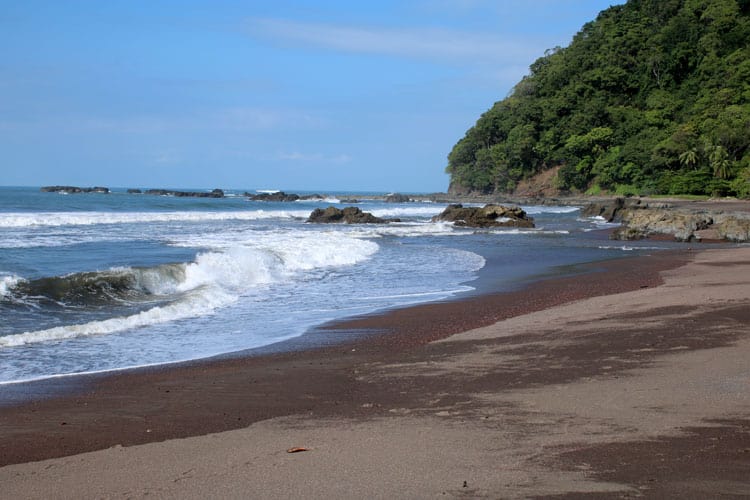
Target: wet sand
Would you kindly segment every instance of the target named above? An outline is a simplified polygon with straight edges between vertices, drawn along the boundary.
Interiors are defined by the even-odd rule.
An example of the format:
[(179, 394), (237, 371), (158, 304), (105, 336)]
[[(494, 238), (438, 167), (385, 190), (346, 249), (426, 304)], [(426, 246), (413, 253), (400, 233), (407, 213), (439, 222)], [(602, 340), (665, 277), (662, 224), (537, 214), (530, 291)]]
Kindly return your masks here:
[[(65, 498), (125, 496), (275, 498), (303, 495), (315, 498), (363, 495), (377, 498), (454, 496), (516, 498), (535, 496), (612, 497), (641, 495), (676, 498), (750, 494), (750, 248), (670, 253), (591, 265), (596, 271), (580, 276), (547, 280), (515, 292), (480, 296), (457, 302), (429, 304), (343, 322), (309, 334), (321, 336), (318, 348), (93, 377), (64, 397), (0, 408), (0, 465), (0, 481), (6, 494), (16, 497), (52, 496)], [(348, 331), (379, 331), (341, 343)], [(309, 451), (290, 454), (285, 450), (297, 446)], [(326, 337), (337, 341), (326, 347)]]

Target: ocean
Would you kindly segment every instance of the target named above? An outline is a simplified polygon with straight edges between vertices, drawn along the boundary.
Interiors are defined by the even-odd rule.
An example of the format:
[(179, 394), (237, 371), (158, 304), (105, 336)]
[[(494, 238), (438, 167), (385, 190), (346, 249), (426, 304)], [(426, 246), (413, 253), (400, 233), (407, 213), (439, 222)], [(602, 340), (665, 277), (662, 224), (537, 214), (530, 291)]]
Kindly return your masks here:
[(543, 275), (564, 272), (577, 264), (657, 250), (671, 245), (610, 242), (596, 230), (608, 226), (600, 220), (581, 218), (578, 207), (532, 206), (523, 207), (536, 221), (536, 228), (476, 230), (430, 220), (448, 205), (428, 202), (389, 203), (365, 196), (382, 193), (347, 193), (364, 199), (355, 205), (379, 217), (400, 218), (402, 222), (368, 225), (311, 224), (305, 222), (312, 209), (343, 205), (335, 192), (324, 199), (289, 202), (250, 202), (242, 190), (226, 190), (226, 198), (189, 198), (127, 193), (125, 189), (113, 189), (111, 193), (45, 193), (36, 188), (4, 188), (0, 188), (0, 384), (192, 360), (259, 348), (297, 337), (329, 321), (430, 301), (440, 301), (473, 293), (511, 289)]

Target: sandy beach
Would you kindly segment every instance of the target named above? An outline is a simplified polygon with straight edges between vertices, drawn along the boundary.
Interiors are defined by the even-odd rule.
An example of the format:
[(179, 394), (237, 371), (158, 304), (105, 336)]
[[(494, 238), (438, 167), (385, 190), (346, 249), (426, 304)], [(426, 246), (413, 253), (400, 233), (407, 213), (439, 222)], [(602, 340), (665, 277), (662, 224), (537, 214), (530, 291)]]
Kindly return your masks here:
[[(478, 296), (462, 301), (420, 306), (352, 320), (310, 334), (338, 341), (307, 350), (221, 360), (89, 378), (64, 396), (0, 408), (0, 498), (98, 498), (102, 497), (231, 498), (434, 498), (439, 497), (670, 498), (750, 497), (750, 247), (732, 249), (674, 252), (594, 264), (586, 275), (546, 280), (516, 292)], [(381, 333), (341, 343), (342, 334), (363, 330)], [(307, 451), (287, 453), (296, 446)]]

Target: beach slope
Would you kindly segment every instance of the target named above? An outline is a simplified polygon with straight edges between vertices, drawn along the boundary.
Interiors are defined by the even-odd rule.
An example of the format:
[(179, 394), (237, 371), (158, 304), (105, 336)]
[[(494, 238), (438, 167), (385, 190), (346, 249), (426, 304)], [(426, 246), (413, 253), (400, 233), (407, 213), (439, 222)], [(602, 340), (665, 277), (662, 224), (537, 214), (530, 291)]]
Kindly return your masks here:
[[(750, 496), (750, 248), (701, 251), (662, 272), (660, 286), (649, 280), (620, 293), (585, 293), (575, 300), (540, 300), (544, 307), (415, 347), (388, 351), (366, 343), (350, 349), (353, 361), (342, 363), (343, 353), (319, 361), (339, 363), (316, 371), (309, 360), (298, 369), (310, 376), (327, 376), (328, 394), (302, 388), (290, 408), (282, 412), (284, 393), (266, 393), (270, 418), (257, 418), (250, 426), (201, 436), (123, 446), (0, 468), (3, 495), (9, 498), (45, 497), (68, 498), (123, 497), (328, 498), (363, 496), (370, 498), (500, 497), (613, 498), (625, 496), (682, 497)], [(21, 439), (22, 416), (4, 410), (4, 437)], [(145, 410), (125, 401), (130, 420), (142, 419)], [(70, 424), (86, 426), (85, 412), (78, 412)], [(202, 415), (202, 400), (195, 398), (196, 419)], [(153, 433), (144, 419), (142, 433)], [(535, 287), (544, 299), (543, 283)], [(368, 357), (357, 349), (379, 353)], [(307, 451), (287, 453), (297, 446)]]

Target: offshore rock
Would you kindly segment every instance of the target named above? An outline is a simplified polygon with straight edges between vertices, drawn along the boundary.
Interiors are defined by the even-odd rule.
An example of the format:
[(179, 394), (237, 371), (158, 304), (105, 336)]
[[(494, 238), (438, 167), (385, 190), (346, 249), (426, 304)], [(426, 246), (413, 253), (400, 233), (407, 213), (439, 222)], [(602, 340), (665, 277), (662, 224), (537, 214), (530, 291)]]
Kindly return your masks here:
[(150, 189), (144, 192), (145, 194), (152, 195), (166, 196), (183, 197), (213, 198), (224, 198), (225, 194), (221, 189), (215, 189), (209, 192), (194, 192), (178, 191), (159, 189)]
[(140, 189), (134, 188), (130, 188), (126, 190), (128, 194), (142, 194), (142, 190)]
[(51, 192), (74, 193), (96, 193), (109, 194), (110, 192), (109, 188), (97, 186), (84, 188), (73, 186), (45, 186), (40, 189), (41, 192)]
[(344, 223), (351, 224), (378, 223), (399, 222), (399, 219), (384, 219), (376, 217), (370, 213), (361, 211), (358, 207), (348, 207), (341, 209), (331, 206), (325, 209), (318, 208), (312, 211), (307, 221), (311, 223)]
[(293, 202), (302, 198), (296, 194), (288, 194), (282, 191), (270, 193), (263, 193), (253, 194), (245, 192), (245, 195), (252, 201), (280, 202)]
[(406, 195), (398, 193), (394, 193), (386, 196), (384, 201), (388, 203), (406, 203), (411, 201), (410, 197)]
[(518, 207), (509, 207), (501, 205), (489, 204), (482, 207), (464, 207), (460, 204), (454, 204), (448, 206), (443, 212), (432, 219), (434, 221), (440, 221), (453, 222), (457, 226), (486, 228), (491, 227), (509, 227), (534, 228), (533, 218), (528, 217), (524, 210)]

